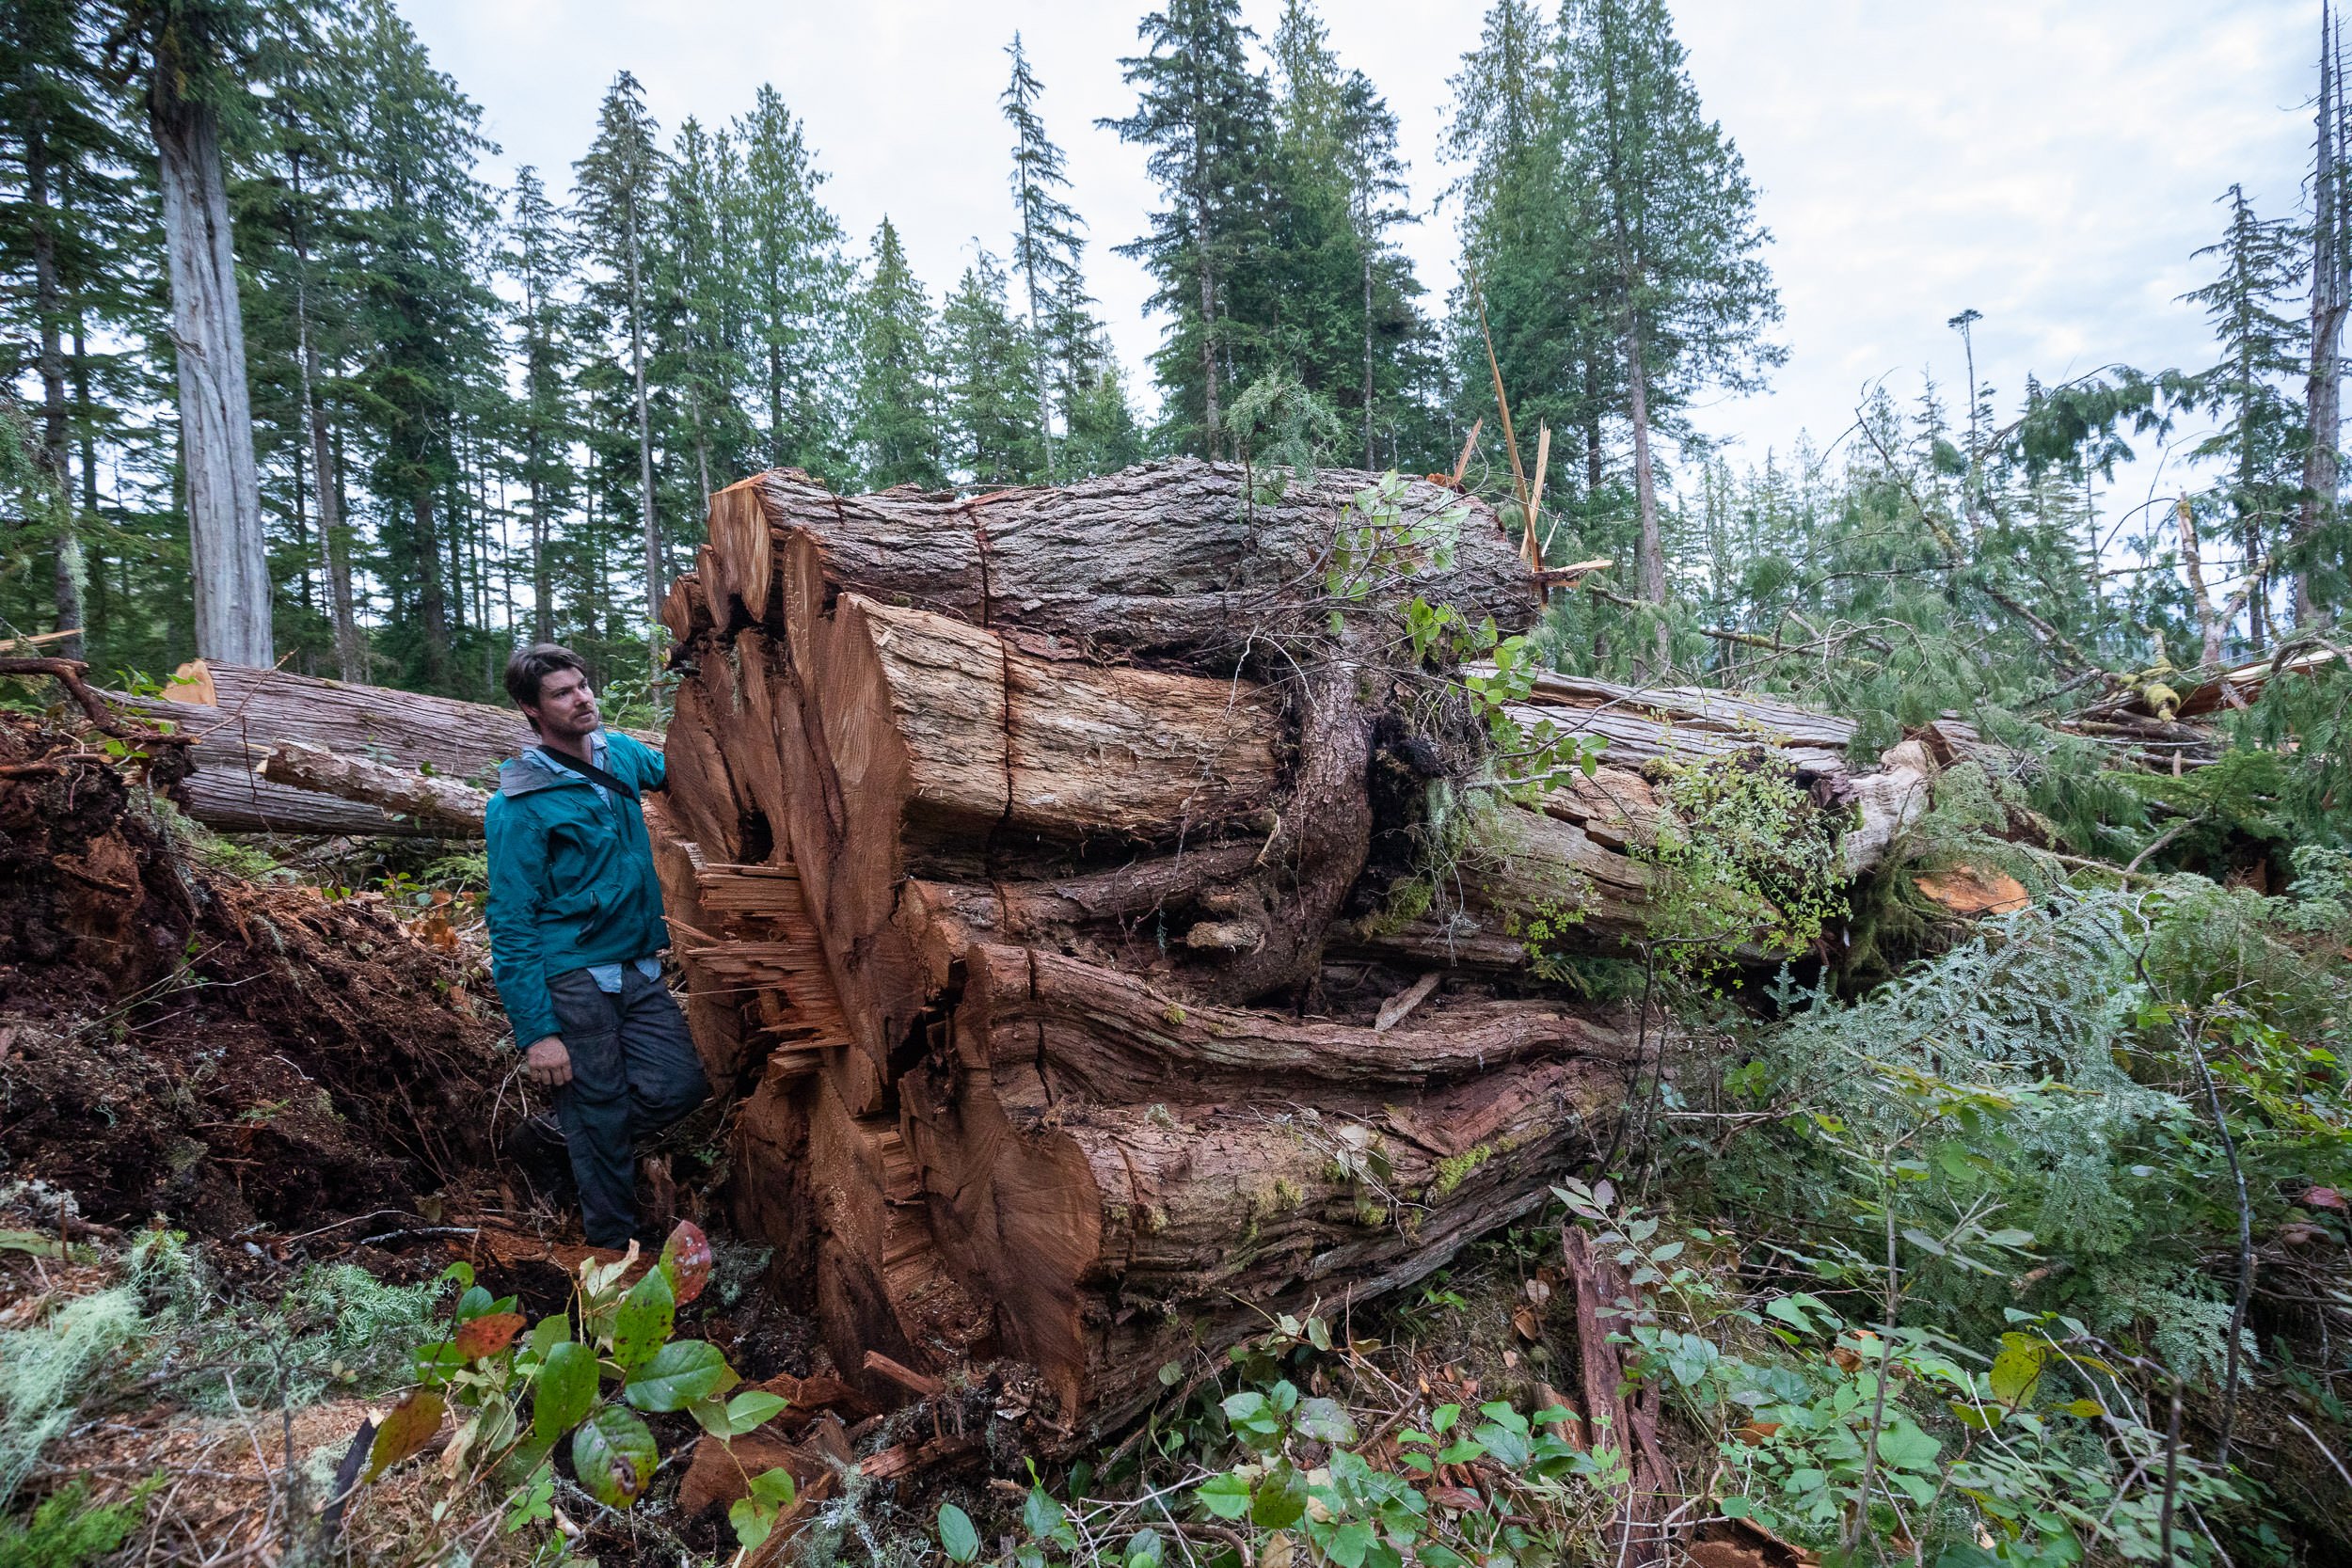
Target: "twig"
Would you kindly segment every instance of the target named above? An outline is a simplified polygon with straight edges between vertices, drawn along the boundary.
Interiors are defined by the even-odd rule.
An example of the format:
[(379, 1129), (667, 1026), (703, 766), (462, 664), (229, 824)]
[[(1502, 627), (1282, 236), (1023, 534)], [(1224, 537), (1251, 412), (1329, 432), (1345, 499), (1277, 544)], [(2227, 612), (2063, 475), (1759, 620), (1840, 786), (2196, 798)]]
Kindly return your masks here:
[(352, 1243), (352, 1247), (377, 1245), (398, 1240), (441, 1236), (471, 1236), (479, 1233), (478, 1227), (428, 1227), (392, 1231), (365, 1238)]
[(2291, 1412), (2286, 1412), (2287, 1419), (2307, 1436), (2348, 1487), (2352, 1487), (2352, 1471), (2348, 1471), (2343, 1462), (2319, 1437), (2310, 1427)]
[(2130, 876), (2137, 872), (2138, 867), (2150, 857), (2199, 821), (2201, 817), (2185, 817), (2174, 825), (2138, 852), (2122, 869), (2122, 875)]

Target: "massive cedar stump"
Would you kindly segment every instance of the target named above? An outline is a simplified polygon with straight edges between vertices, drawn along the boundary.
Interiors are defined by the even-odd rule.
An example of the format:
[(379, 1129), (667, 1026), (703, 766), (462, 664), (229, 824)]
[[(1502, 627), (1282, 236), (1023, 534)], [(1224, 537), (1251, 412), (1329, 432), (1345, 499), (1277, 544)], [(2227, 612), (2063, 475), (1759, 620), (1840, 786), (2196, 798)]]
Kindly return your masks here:
[[(1478, 933), (1378, 918), (1394, 840), (1421, 820), (1453, 737), (1430, 732), (1429, 672), (1393, 669), (1382, 629), (1412, 595), (1516, 629), (1537, 610), (1533, 579), (1489, 509), (1441, 486), (1415, 482), (1391, 497), (1414, 540), (1371, 589), (1344, 583), (1349, 504), (1376, 476), (1346, 473), (1248, 489), (1240, 469), (1180, 461), (1057, 489), (840, 498), (789, 472), (750, 479), (714, 498), (707, 546), (664, 609), (685, 678), (667, 741), (672, 790), (654, 829), (699, 1041), (715, 1079), (737, 1091), (737, 1219), (776, 1246), (778, 1281), (811, 1297), (844, 1371), (864, 1376), (868, 1352), (923, 1371), (996, 1355), (1031, 1363), (1057, 1395), (1070, 1430), (1120, 1420), (1155, 1391), (1163, 1364), (1248, 1333), (1264, 1310), (1363, 1298), (1427, 1274), (1475, 1234), (1530, 1211), (1619, 1111), (1632, 1021), (1530, 994), (1515, 912), (1575, 895), (1605, 925), (1635, 926), (1646, 886), (1627, 847), (1657, 807), (1638, 775), (1608, 773), (1502, 815), (1494, 865), (1468, 898), (1489, 917)], [(1334, 585), (1352, 596), (1330, 630)]]

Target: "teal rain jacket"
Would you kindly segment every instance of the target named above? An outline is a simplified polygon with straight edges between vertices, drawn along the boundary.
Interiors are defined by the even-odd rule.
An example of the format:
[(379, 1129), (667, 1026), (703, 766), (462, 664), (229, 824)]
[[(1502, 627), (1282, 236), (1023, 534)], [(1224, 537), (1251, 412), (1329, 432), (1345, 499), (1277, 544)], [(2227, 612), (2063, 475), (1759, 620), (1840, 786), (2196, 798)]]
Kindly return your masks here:
[[(548, 977), (590, 965), (630, 961), (668, 946), (661, 897), (641, 805), (614, 792), (603, 802), (585, 779), (551, 768), (532, 750), (503, 764), (485, 818), (490, 890), (487, 911), (495, 979), (519, 1049), (561, 1031), (548, 990)], [(606, 729), (603, 769), (643, 792), (662, 785), (666, 772), (662, 754), (623, 734)]]

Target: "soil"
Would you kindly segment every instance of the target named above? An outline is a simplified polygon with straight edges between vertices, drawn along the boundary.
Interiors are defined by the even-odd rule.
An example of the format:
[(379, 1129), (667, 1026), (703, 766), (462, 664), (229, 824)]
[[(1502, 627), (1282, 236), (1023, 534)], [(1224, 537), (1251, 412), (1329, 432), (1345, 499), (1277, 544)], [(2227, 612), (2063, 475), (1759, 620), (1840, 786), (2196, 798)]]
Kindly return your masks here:
[(184, 828), (93, 740), (14, 714), (0, 714), (0, 1169), (71, 1192), (88, 1219), (138, 1226), (151, 1218), (220, 1238), (255, 1227), (291, 1231), (382, 1210), (407, 1212), (460, 1177), (491, 1169), (493, 1129), (513, 1063), (495, 1007), (473, 1001), (485, 979), (466, 953), (425, 940), (379, 896), (330, 899), (316, 889), (259, 883), (201, 866), (185, 853)]

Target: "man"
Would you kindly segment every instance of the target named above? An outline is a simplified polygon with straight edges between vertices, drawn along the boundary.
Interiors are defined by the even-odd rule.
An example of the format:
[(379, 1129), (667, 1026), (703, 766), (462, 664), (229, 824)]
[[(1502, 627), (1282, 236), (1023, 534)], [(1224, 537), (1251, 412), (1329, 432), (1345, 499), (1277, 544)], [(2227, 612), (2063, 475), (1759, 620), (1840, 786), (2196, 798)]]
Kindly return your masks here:
[(627, 1247), (635, 1230), (634, 1141), (680, 1118), (705, 1101), (709, 1092), (683, 1018), (661, 980), (656, 954), (669, 941), (640, 795), (667, 782), (662, 755), (625, 735), (605, 733), (581, 659), (564, 647), (543, 643), (519, 649), (507, 663), (504, 684), (539, 742), (503, 765), (485, 816), (490, 890), (487, 911), (496, 982), (532, 1081), (552, 1091), (582, 1210), (586, 1241), (596, 1247)]

